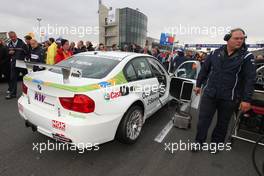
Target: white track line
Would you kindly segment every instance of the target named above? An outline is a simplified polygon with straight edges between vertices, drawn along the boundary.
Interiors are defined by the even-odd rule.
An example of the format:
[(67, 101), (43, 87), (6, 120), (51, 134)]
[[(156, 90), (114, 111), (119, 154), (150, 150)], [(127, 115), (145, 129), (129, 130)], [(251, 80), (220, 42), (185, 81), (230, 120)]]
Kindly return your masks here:
[(173, 123), (171, 119), (168, 123), (156, 137), (154, 140), (155, 141), (159, 143), (161, 143), (166, 136), (172, 128), (173, 127)]
[[(173, 123), (171, 119), (167, 124), (162, 130), (156, 137), (154, 140), (155, 141), (159, 143), (161, 143), (172, 128), (173, 127)], [(181, 107), (181, 111), (185, 111), (187, 109), (188, 105), (189, 104), (185, 104)]]

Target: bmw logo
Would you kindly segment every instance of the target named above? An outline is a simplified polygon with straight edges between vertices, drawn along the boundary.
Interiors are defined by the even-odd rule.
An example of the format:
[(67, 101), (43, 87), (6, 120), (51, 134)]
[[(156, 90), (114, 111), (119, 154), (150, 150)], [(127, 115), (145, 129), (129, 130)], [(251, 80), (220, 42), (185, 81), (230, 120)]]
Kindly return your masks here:
[(39, 91), (40, 90), (43, 88), (39, 85), (37, 86)]

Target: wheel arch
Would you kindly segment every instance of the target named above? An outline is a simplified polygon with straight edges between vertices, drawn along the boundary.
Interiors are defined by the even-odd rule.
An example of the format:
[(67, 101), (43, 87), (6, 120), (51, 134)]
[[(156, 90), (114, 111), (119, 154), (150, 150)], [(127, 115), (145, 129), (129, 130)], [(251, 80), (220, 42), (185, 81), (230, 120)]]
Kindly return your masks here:
[[(127, 109), (125, 113), (123, 115), (118, 124), (115, 134), (115, 138), (116, 138), (117, 132), (121, 122), (124, 117), (130, 108), (134, 106), (140, 106), (141, 107), (143, 112), (143, 116), (145, 116), (145, 107), (144, 103), (140, 100), (139, 99), (135, 101), (127, 108)], [(144, 120), (145, 122), (145, 117)]]

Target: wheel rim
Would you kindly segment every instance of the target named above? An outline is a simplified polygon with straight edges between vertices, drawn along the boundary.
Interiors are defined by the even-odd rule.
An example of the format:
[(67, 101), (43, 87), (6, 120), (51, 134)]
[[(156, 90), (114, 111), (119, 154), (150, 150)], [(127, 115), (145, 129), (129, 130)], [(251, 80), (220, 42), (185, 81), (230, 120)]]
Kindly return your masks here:
[(263, 81), (264, 77), (264, 70), (260, 70), (257, 74), (257, 84), (259, 84), (264, 85), (264, 79)]
[(264, 85), (264, 68), (260, 70), (257, 72), (257, 84)]
[(127, 135), (131, 140), (135, 140), (139, 135), (141, 131), (143, 123), (142, 117), (142, 113), (138, 110), (135, 111), (131, 114), (127, 124)]

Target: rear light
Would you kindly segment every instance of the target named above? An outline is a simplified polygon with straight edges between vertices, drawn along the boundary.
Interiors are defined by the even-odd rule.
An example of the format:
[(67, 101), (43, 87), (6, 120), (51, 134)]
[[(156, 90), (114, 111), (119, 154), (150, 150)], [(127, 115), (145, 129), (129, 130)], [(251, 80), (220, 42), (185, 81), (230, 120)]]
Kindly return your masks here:
[(77, 94), (73, 96), (75, 97), (61, 97), (59, 98), (60, 102), (63, 107), (64, 108), (68, 110), (84, 113), (87, 113), (94, 112), (95, 106), (95, 102), (89, 97), (85, 95)]
[(28, 88), (22, 81), (22, 90), (25, 95), (27, 95), (28, 89)]

